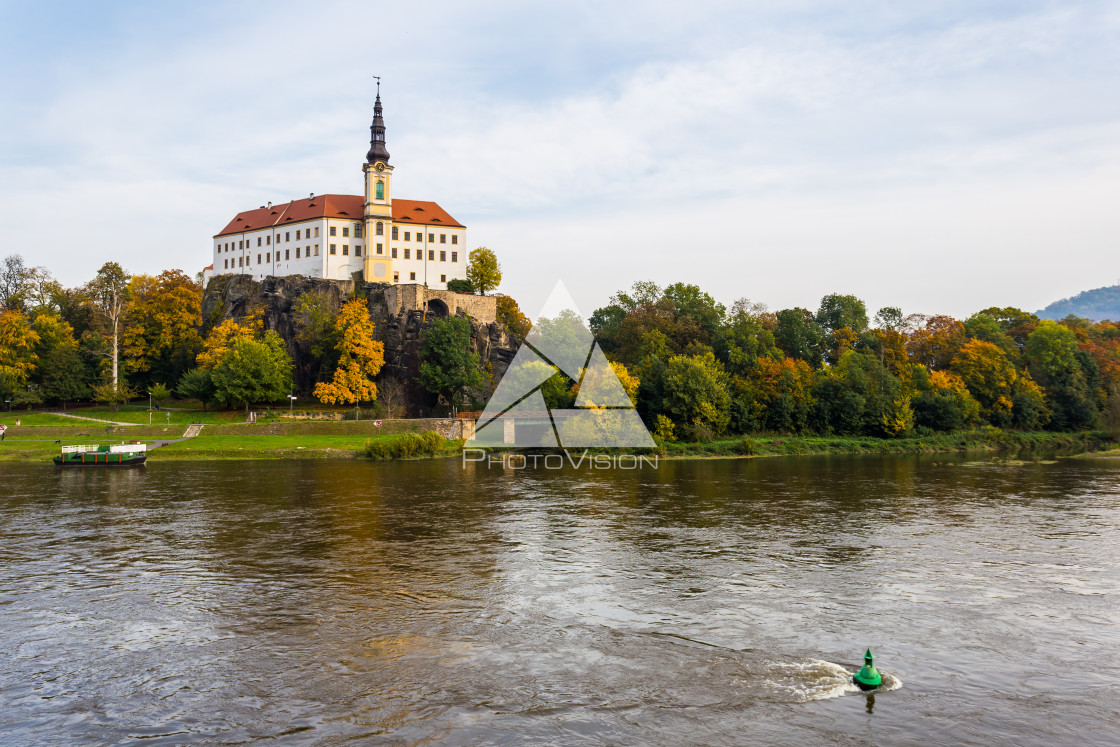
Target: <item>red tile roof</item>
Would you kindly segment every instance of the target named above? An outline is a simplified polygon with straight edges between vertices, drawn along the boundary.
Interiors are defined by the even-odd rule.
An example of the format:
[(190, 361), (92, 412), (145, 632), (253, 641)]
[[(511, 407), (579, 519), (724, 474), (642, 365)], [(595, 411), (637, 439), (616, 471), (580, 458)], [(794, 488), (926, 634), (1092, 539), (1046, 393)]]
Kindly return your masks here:
[[(364, 197), (357, 195), (318, 195), (314, 197), (242, 212), (215, 236), (216, 237), (280, 226), (318, 218), (337, 218), (362, 221), (364, 213)], [(392, 218), (395, 223), (465, 228), (435, 202), (396, 199), (392, 200)]]

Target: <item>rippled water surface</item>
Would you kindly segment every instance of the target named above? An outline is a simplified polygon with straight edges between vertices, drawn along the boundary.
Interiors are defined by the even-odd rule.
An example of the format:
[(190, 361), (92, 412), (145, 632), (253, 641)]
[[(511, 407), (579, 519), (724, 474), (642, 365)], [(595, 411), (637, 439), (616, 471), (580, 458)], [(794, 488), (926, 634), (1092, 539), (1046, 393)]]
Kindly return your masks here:
[[(972, 463), (940, 457), (671, 462), (643, 471), (504, 471), (450, 461), (385, 464), (346, 462), (153, 464), (141, 469), (56, 471), (49, 466), (0, 462), (0, 743), (244, 743), (272, 737), (291, 743), (475, 744), (1016, 743), (1115, 744), (1120, 730), (1120, 460), (1091, 459), (1021, 464)], [(870, 645), (891, 689), (866, 696), (846, 682)]]

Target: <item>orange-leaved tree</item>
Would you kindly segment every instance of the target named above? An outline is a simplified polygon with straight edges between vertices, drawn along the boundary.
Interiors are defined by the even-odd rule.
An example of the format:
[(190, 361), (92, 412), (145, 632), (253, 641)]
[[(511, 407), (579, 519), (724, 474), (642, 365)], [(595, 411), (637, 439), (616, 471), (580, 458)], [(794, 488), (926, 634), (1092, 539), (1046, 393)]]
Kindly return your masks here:
[(374, 327), (364, 301), (356, 299), (344, 304), (336, 320), (335, 329), (339, 342), (337, 347), (340, 357), (331, 382), (321, 382), (315, 386), (314, 395), (322, 402), (329, 404), (354, 404), (365, 401), (374, 401), (377, 397), (377, 387), (373, 380), (384, 364), (384, 344), (373, 339)]

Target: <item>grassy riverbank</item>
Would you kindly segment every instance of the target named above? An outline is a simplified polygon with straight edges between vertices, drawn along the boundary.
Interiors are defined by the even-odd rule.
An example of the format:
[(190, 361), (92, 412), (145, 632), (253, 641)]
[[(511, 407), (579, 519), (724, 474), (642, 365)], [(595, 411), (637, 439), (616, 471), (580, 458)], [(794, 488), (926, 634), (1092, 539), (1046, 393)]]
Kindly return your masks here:
[[(367, 458), (386, 459), (451, 456), (458, 452), (459, 441), (430, 438), (424, 444), (418, 435), (431, 430), (432, 420), (385, 421), (381, 428), (368, 421), (314, 421), (207, 424), (198, 436), (151, 450), (149, 462), (199, 460), (325, 458)], [(908, 439), (796, 436), (747, 436), (700, 443), (667, 443), (658, 448), (662, 458), (677, 459), (788, 456), (830, 454), (920, 454), (986, 452), (1029, 453), (1119, 453), (1117, 442), (1105, 432), (1061, 433), (1024, 433), (985, 428), (970, 431)], [(94, 423), (67, 424), (46, 423), (11, 428), (0, 448), (0, 461), (47, 460), (58, 453), (60, 445), (120, 443), (127, 440), (151, 441), (180, 439), (184, 434), (184, 426), (116, 426)]]
[(830, 454), (920, 454), (986, 452), (1065, 452), (1072, 453), (1097, 452), (1116, 448), (1117, 442), (1108, 434), (1100, 431), (1075, 433), (1023, 432), (1003, 431), (992, 427), (963, 432), (949, 433), (917, 438), (885, 439), (858, 437), (783, 436), (757, 437), (748, 436), (702, 443), (666, 443), (660, 448), (664, 458), (685, 458), (750, 456), (755, 457)]

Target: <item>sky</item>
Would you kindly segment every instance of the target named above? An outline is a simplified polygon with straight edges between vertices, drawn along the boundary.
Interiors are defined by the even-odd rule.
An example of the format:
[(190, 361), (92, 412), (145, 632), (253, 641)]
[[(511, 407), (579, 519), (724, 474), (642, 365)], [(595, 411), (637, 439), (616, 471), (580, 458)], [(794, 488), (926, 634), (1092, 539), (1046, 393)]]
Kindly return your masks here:
[(744, 296), (772, 308), (816, 307), (825, 293), (855, 293), (873, 311), (889, 304), (907, 312), (967, 315), (993, 304), (1034, 310), (1083, 290), (1120, 281), (1120, 2), (804, 0), (713, 2), (267, 2), (0, 2), (5, 43), (0, 50), (0, 225), (6, 226), (0, 256), (17, 253), (70, 285), (81, 284), (111, 259), (135, 274), (180, 268), (192, 276), (211, 261), (211, 239), (238, 211), (318, 193), (360, 194), (376, 75), (380, 76), (396, 197), (436, 201), (468, 227), (468, 245), (492, 248), (503, 266), (502, 286), (532, 314), (560, 277), (587, 314), (636, 280), (694, 283), (727, 305)]

